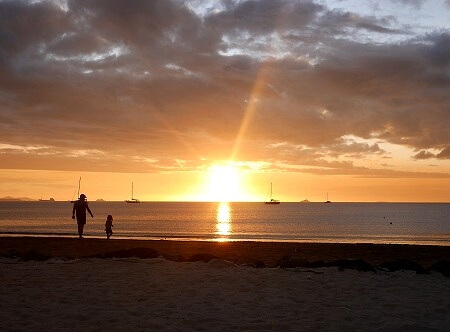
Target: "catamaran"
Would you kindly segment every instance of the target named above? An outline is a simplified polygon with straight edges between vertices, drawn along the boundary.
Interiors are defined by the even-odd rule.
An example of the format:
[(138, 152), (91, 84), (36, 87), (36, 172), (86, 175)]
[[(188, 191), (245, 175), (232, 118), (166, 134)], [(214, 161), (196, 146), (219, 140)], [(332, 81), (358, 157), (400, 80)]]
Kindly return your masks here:
[(331, 203), (331, 202), (328, 198), (328, 191), (327, 193), (327, 197), (325, 203)]
[(265, 204), (280, 204), (280, 201), (272, 198), (272, 181), (271, 183), (270, 196), (270, 200), (265, 202)]
[(133, 193), (134, 189), (133, 182), (132, 183), (131, 196), (131, 200), (126, 200), (126, 203), (141, 203), (140, 200), (137, 199), (133, 197)]

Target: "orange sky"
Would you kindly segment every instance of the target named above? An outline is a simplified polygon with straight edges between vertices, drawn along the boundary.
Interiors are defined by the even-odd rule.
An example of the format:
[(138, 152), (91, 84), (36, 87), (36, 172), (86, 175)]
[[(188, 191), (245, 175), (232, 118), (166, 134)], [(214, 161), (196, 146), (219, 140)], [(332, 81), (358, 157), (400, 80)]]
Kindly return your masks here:
[[(37, 171), (29, 171), (3, 170), (0, 175), (2, 183), (0, 190), (0, 197), (11, 195), (16, 197), (47, 198), (52, 197), (58, 200), (69, 200), (73, 198), (77, 188), (78, 180), (77, 176), (82, 175), (81, 189), (92, 202), (97, 199), (114, 200), (122, 200), (129, 199), (131, 195), (131, 182), (134, 181), (134, 196), (145, 201), (195, 201), (216, 200), (210, 189), (211, 182), (210, 172), (195, 172), (141, 173), (112, 173)], [(241, 179), (238, 198), (251, 201), (263, 201), (269, 199), (270, 189), (270, 181), (273, 181), (273, 197), (285, 201), (300, 201), (304, 199), (317, 202), (324, 201), (328, 191), (330, 200), (355, 202), (362, 201), (374, 202), (378, 201), (395, 202), (450, 202), (450, 179), (366, 178), (358, 178), (350, 176), (321, 176), (287, 172), (285, 173), (245, 173)]]
[(324, 201), (327, 191), (332, 201), (450, 201), (450, 64), (448, 55), (450, 51), (450, 3), (446, 1), (392, 1), (381, 6), (359, 1), (264, 1), (100, 1), (85, 2), (69, 0), (17, 1), (7, 0), (0, 4), (0, 196), (71, 199), (81, 175), (82, 190), (90, 199), (123, 200), (129, 198), (131, 182), (135, 183), (135, 196), (142, 200), (267, 200), (271, 181), (275, 198), (286, 201)]

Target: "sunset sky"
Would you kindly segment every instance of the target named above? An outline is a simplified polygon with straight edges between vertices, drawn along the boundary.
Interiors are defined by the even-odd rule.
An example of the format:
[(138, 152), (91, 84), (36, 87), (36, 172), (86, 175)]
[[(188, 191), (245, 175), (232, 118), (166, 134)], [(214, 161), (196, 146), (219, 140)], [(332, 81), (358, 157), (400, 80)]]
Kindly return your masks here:
[(82, 176), (81, 190), (89, 199), (124, 200), (130, 198), (132, 181), (136, 198), (143, 200), (235, 200), (254, 201), (267, 200), (272, 181), (275, 198), (285, 201), (324, 201), (328, 191), (331, 201), (450, 201), (450, 0), (240, 1), (167, 0), (135, 1), (102, 0), (98, 1), (0, 1), (0, 196), (72, 199)]

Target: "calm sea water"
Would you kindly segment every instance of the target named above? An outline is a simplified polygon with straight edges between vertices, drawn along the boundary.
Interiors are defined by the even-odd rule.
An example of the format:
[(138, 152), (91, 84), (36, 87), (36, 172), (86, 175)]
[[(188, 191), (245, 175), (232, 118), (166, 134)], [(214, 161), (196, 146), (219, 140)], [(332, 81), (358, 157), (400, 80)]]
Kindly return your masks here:
[[(89, 202), (90, 207), (94, 214), (94, 219), (88, 219), (85, 231), (87, 237), (104, 237), (104, 224), (108, 213), (114, 216), (114, 238), (206, 240), (227, 240), (335, 242), (400, 243), (450, 245), (450, 204), (402, 203), (283, 203), (279, 205), (266, 205), (262, 203), (204, 203), (156, 202), (136, 204), (128, 204), (124, 202)], [(71, 218), (72, 204), (65, 202), (0, 202), (0, 234), (16, 235), (21, 234), (48, 236), (76, 236), (76, 223)]]

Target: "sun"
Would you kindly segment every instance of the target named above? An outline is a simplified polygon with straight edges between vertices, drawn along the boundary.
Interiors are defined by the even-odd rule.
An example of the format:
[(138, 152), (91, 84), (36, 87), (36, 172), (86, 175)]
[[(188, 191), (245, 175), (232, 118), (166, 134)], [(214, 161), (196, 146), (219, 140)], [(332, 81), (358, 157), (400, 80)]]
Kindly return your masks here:
[(219, 202), (247, 202), (260, 201), (258, 188), (252, 178), (258, 170), (256, 166), (246, 162), (230, 161), (222, 161), (209, 165), (202, 173), (202, 179), (198, 187), (198, 193), (194, 199), (198, 201)]
[(210, 167), (209, 172), (208, 191), (208, 201), (227, 202), (242, 200), (243, 192), (241, 186), (242, 174), (238, 166), (231, 164), (219, 165), (214, 165)]

